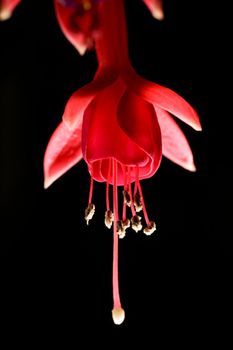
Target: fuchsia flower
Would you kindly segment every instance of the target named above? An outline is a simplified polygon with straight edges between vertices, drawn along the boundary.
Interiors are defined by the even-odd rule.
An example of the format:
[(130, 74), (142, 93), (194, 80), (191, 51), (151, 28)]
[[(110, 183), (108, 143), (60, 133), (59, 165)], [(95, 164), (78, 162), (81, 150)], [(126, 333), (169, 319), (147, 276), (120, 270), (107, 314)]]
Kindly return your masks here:
[(69, 41), (73, 44), (80, 54), (84, 54), (88, 48), (92, 48), (94, 43), (93, 38), (95, 32), (97, 28), (98, 21), (97, 10), (97, 1), (83, 0), (54, 0), (55, 9), (56, 13), (59, 24), (64, 34)]
[(6, 20), (10, 18), (15, 8), (20, 2), (22, 0), (0, 0), (0, 20)]
[[(142, 229), (142, 218), (137, 214), (141, 209), (144, 215), (145, 227), (143, 231), (146, 235), (150, 235), (156, 228), (155, 222), (148, 218), (140, 181), (154, 175), (160, 164), (162, 154), (179, 165), (191, 171), (195, 170), (192, 153), (188, 143), (183, 133), (171, 115), (173, 115), (197, 130), (201, 130), (198, 116), (192, 107), (182, 98), (174, 92), (166, 88), (148, 81), (138, 76), (131, 66), (128, 55), (127, 38), (123, 0), (93, 0), (88, 2), (93, 9), (92, 15), (96, 18), (96, 24), (95, 30), (90, 32), (94, 41), (99, 65), (93, 81), (73, 94), (66, 105), (62, 121), (53, 134), (46, 149), (44, 161), (45, 189), (74, 165), (78, 163), (82, 158), (86, 161), (91, 178), (89, 198), (85, 216), (88, 224), (96, 209), (92, 201), (94, 181), (106, 182), (106, 201), (105, 224), (109, 228), (113, 225), (113, 319), (116, 324), (122, 323), (124, 319), (124, 311), (121, 306), (118, 281), (118, 238), (124, 238), (127, 227), (131, 226), (136, 232)], [(62, 5), (66, 12), (69, 7), (70, 15), (75, 12), (80, 4), (79, 0), (67, 1)], [(122, 213), (119, 213), (119, 202), (118, 189), (121, 185), (123, 190)], [(61, 15), (62, 28), (65, 32), (69, 26), (66, 17), (63, 22)], [(110, 184), (113, 191), (113, 203), (111, 207), (109, 198)], [(77, 37), (70, 32), (74, 44)], [(131, 212), (131, 221), (127, 217), (127, 210)], [(56, 6), (60, 5), (60, 1), (55, 1)], [(157, 3), (148, 0), (147, 4)]]

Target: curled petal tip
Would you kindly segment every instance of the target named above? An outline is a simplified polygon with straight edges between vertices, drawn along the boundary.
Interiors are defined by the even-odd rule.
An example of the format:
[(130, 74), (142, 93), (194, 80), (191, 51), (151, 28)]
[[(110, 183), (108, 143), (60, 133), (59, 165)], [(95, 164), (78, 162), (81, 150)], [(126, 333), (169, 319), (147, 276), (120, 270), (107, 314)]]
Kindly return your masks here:
[[(189, 105), (189, 109), (191, 107), (190, 111), (191, 109), (192, 116), (190, 113), (190, 116), (186, 115), (183, 116), (183, 120), (185, 122), (189, 125), (195, 130), (198, 131), (202, 131), (202, 128), (199, 117), (196, 111), (190, 106)], [(192, 119), (189, 118), (192, 117)], [(182, 121), (182, 118), (180, 118), (181, 119)], [(185, 120), (184, 118), (185, 116)], [(188, 120), (187, 118), (188, 116)]]
[(191, 164), (187, 164), (186, 169), (192, 172), (196, 172), (196, 170), (197, 170), (195, 165), (193, 164), (195, 163), (189, 163)]
[(195, 130), (198, 131), (202, 131), (202, 127), (200, 123), (196, 125)]
[(47, 189), (50, 185), (50, 184), (46, 179), (44, 182), (44, 189)]
[(81, 56), (82, 56), (86, 53), (87, 49), (87, 46), (76, 43), (76, 48)]
[(45, 178), (44, 181), (44, 189), (47, 189), (49, 186), (50, 188), (50, 186), (55, 180), (56, 179), (49, 178)]

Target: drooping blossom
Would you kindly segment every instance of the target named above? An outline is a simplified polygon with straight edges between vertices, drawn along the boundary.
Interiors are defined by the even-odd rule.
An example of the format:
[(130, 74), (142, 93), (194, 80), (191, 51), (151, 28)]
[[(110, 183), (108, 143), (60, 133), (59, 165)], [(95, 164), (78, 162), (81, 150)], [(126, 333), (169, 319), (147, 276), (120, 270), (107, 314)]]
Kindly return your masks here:
[[(88, 49), (93, 48), (95, 36), (98, 36), (98, 24), (97, 7), (98, 3), (105, 0), (54, 0), (55, 9), (58, 21), (61, 29), (66, 37), (79, 52), (82, 56), (86, 51)], [(161, 20), (164, 18), (163, 7), (162, 0), (143, 0), (146, 5), (156, 19)]]
[(21, 1), (22, 0), (0, 0), (0, 20), (2, 21), (6, 20), (10, 18), (15, 8)]
[[(201, 130), (199, 119), (197, 114), (191, 106), (181, 97), (171, 90), (146, 80), (137, 75), (130, 64), (128, 53), (127, 35), (123, 0), (91, 0), (89, 5), (94, 7), (94, 13), (98, 23), (97, 35), (93, 35), (98, 61), (98, 69), (92, 82), (75, 92), (69, 100), (65, 108), (62, 121), (53, 134), (46, 149), (44, 161), (45, 189), (68, 170), (82, 159), (86, 161), (91, 178), (88, 203), (85, 213), (87, 225), (95, 213), (95, 206), (92, 199), (94, 186), (94, 181), (106, 182), (106, 201), (105, 224), (109, 229), (113, 224), (113, 309), (112, 314), (114, 322), (118, 324), (123, 322), (125, 314), (120, 301), (118, 274), (118, 238), (123, 238), (129, 225), (137, 232), (144, 227), (143, 232), (149, 236), (156, 228), (155, 222), (149, 218), (147, 213), (140, 180), (149, 178), (154, 175), (160, 164), (162, 154), (179, 165), (191, 171), (195, 170), (192, 153), (188, 143), (183, 133), (171, 115), (175, 116), (192, 127), (196, 130)], [(118, 212), (120, 201), (118, 188), (122, 188), (123, 192), (122, 201), (122, 212)], [(110, 203), (110, 186), (113, 192), (113, 203)], [(72, 4), (80, 4), (79, 0), (73, 0)], [(71, 4), (66, 1), (65, 5), (70, 8)], [(143, 217), (138, 214), (142, 210)]]
[(98, 25), (97, 6), (97, 1), (83, 0), (54, 0), (55, 9), (57, 18), (60, 26), (63, 32), (66, 37), (74, 46), (79, 52), (82, 56), (86, 51), (86, 50), (92, 48), (94, 43), (94, 37), (97, 30)]

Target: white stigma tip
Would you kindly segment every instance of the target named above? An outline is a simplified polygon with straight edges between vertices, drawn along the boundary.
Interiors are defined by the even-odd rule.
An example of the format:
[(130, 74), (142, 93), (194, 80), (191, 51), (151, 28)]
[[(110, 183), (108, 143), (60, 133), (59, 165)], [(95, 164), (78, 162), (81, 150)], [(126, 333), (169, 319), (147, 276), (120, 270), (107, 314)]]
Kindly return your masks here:
[(125, 311), (120, 307), (116, 308), (115, 307), (112, 311), (112, 316), (114, 324), (118, 325), (122, 324), (125, 318)]

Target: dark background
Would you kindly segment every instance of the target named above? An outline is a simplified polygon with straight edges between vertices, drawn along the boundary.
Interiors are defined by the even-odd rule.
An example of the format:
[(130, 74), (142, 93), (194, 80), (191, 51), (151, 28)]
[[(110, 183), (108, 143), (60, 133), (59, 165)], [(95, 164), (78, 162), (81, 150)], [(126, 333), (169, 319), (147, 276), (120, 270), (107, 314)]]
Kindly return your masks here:
[(3, 293), (1, 309), (5, 309), (4, 323), (8, 329), (17, 329), (21, 325), (20, 339), (26, 340), (29, 333), (39, 342), (48, 337), (49, 342), (71, 341), (77, 344), (85, 332), (98, 330), (101, 342), (110, 334), (114, 341), (119, 336), (134, 333), (134, 338), (150, 342), (152, 338), (156, 347), (159, 339), (181, 345), (187, 337), (189, 343), (221, 339), (226, 339), (230, 299), (231, 262), (232, 258), (231, 232), (230, 161), (232, 160), (229, 123), (231, 110), (226, 109), (228, 94), (225, 84), (230, 81), (229, 56), (226, 47), (228, 33), (227, 8), (211, 1), (164, 0), (166, 20), (162, 22), (155, 21), (140, 0), (126, 0), (130, 55), (133, 66), (144, 77), (173, 89), (187, 99), (199, 113), (204, 132), (198, 133), (178, 121), (190, 142), (198, 172), (190, 173), (164, 159), (158, 172), (153, 178), (143, 182), (143, 189), (150, 216), (156, 218), (158, 230), (151, 238), (131, 232), (120, 243), (120, 284), (122, 303), (126, 312), (126, 321), (120, 328), (113, 326), (111, 318), (112, 299), (111, 288), (112, 235), (103, 224), (105, 205), (105, 185), (95, 183), (94, 196), (97, 212), (89, 227), (85, 225), (83, 213), (88, 200), (89, 178), (85, 162), (81, 162), (45, 191), (43, 187), (43, 155), (51, 134), (60, 121), (66, 101), (76, 89), (91, 81), (97, 65), (94, 51), (81, 57), (64, 37), (58, 26), (51, 1), (34, 1), (24, 0), (9, 21), (0, 24), (0, 98), (1, 140), (0, 253), (4, 259), (1, 265), (1, 289)]

